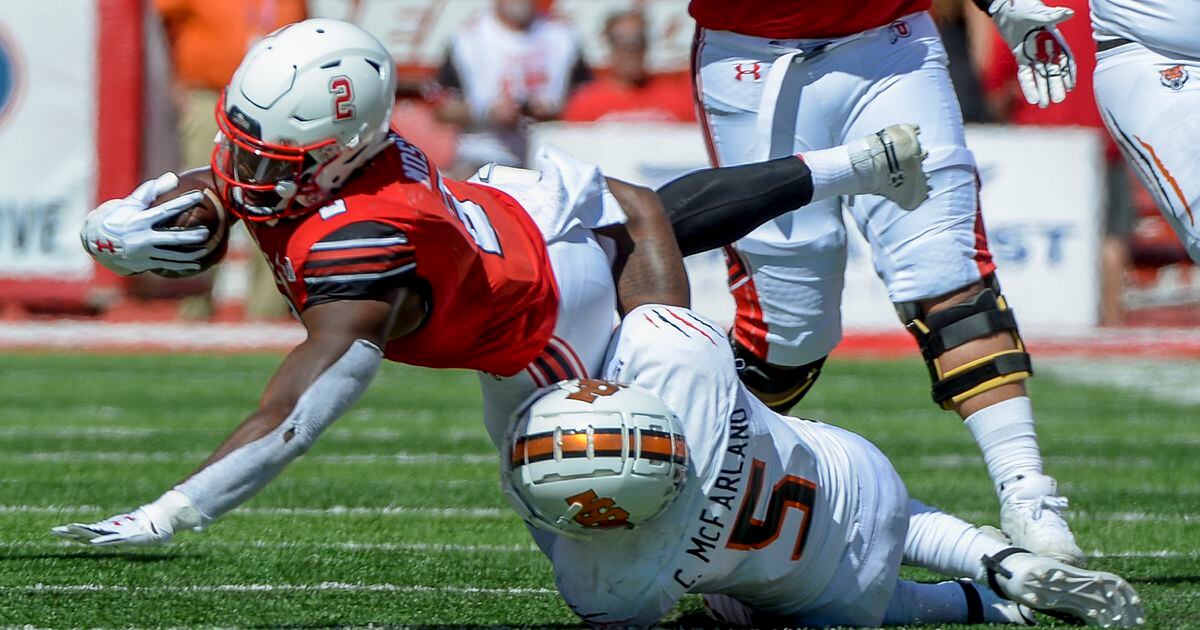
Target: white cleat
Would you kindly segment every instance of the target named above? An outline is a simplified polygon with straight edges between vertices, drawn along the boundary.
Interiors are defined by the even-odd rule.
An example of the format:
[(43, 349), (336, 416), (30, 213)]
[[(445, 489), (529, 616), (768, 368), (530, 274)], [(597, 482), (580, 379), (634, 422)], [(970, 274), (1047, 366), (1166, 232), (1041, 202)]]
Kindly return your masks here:
[(1061, 514), (1068, 506), (1067, 499), (1058, 495), (1054, 478), (1043, 475), (1027, 475), (1002, 485), (1001, 528), (1015, 546), (1079, 567), (1086, 566), (1086, 558)]
[(54, 527), (50, 530), (54, 535), (89, 546), (118, 546), (139, 547), (164, 545), (170, 542), (172, 535), (172, 530), (156, 525), (141, 508), (130, 513), (117, 515), (91, 524), (75, 523)]
[(994, 591), (1014, 601), (1051, 616), (1074, 620), (1088, 625), (1106, 627), (1134, 627), (1144, 625), (1145, 617), (1140, 598), (1130, 584), (1115, 574), (1077, 568), (1047, 557), (1036, 555), (1021, 549), (1011, 548), (983, 560), (988, 569), (988, 579)]
[(909, 124), (900, 124), (890, 126), (874, 134), (850, 143), (851, 162), (855, 171), (868, 177), (875, 185), (869, 192), (883, 196), (893, 201), (906, 210), (914, 210), (929, 197), (930, 188), (922, 164), (928, 153), (922, 149), (919, 140), (919, 127)]

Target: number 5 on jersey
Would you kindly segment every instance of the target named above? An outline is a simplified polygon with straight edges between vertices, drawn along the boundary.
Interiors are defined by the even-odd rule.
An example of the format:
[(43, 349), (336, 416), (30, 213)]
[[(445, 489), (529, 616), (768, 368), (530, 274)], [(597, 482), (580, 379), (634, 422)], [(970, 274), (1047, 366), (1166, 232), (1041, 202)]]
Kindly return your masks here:
[(757, 520), (754, 516), (763, 487), (765, 474), (765, 463), (754, 458), (744, 501), (740, 507), (727, 544), (728, 548), (740, 550), (757, 550), (768, 546), (779, 537), (790, 508), (795, 508), (803, 513), (801, 522), (791, 557), (793, 561), (800, 559), (807, 537), (816, 487), (812, 482), (789, 474), (774, 485), (770, 493), (764, 518)]

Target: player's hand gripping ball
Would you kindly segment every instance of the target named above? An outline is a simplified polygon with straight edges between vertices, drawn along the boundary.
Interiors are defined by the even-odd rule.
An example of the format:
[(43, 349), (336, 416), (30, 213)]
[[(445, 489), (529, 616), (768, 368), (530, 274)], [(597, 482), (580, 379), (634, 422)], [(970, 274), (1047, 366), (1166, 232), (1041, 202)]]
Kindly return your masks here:
[(195, 228), (207, 228), (208, 238), (197, 244), (166, 245), (163, 249), (170, 249), (183, 253), (205, 253), (195, 261), (198, 265), (197, 269), (181, 270), (156, 269), (152, 272), (163, 277), (174, 278), (191, 276), (206, 270), (221, 260), (227, 252), (230, 217), (213, 186), (211, 177), (207, 171), (180, 174), (178, 187), (164, 193), (157, 198), (155, 203), (159, 205), (190, 195), (195, 198), (195, 193), (200, 192), (197, 202), (176, 214), (169, 216), (154, 224), (154, 229), (162, 231), (185, 231)]
[(88, 214), (81, 229), (81, 243), (99, 264), (120, 275), (132, 275), (148, 271), (167, 277), (183, 277), (197, 274), (219, 261), (226, 251), (230, 218), (214, 190), (208, 170), (178, 175), (168, 173), (143, 183), (126, 198), (109, 200)]

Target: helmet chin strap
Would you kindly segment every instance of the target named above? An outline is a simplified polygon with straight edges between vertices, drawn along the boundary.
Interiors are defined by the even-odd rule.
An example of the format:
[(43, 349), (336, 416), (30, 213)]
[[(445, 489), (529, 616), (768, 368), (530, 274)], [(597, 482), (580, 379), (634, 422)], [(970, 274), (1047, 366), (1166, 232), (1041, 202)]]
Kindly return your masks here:
[(232, 194), (234, 201), (251, 213), (258, 216), (269, 216), (278, 212), (283, 208), (297, 195), (298, 187), (293, 181), (285, 180), (276, 184), (274, 192), (280, 196), (281, 201), (274, 208), (246, 203), (244, 188), (234, 187)]

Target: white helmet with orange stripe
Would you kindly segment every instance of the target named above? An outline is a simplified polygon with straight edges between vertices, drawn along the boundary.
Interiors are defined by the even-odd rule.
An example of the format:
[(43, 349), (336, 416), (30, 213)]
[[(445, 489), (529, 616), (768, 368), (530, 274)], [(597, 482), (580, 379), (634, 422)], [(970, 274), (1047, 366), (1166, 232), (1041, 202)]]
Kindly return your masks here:
[(502, 486), (507, 500), (526, 520), (543, 529), (579, 538), (597, 531), (636, 527), (662, 514), (680, 493), (687, 477), (688, 453), (680, 421), (661, 399), (640, 388), (597, 380), (572, 380), (558, 383), (517, 412), (502, 451)]
[(219, 130), (212, 158), (212, 169), (232, 211), (245, 220), (262, 221), (304, 214), (321, 205), (360, 167), (386, 146), (396, 84), (394, 62), (385, 47), (372, 34), (348, 22), (330, 19), (312, 19), (282, 27), (255, 45), (243, 59), (224, 92), (216, 112)]

